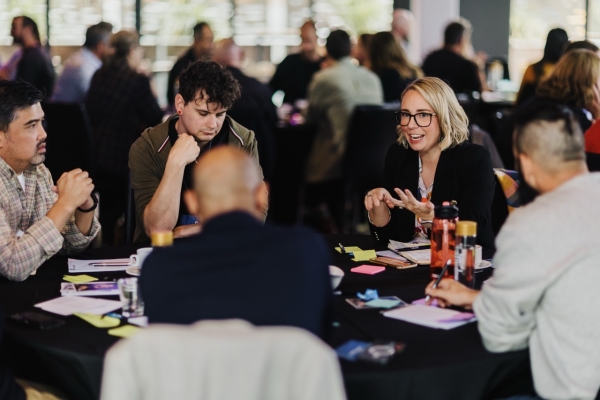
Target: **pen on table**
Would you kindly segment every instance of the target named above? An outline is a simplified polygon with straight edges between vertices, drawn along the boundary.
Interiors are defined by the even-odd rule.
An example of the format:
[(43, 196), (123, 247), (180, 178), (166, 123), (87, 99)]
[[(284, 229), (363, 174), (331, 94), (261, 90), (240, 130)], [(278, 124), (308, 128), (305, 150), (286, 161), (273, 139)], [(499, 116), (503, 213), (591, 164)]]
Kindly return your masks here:
[[(438, 276), (433, 285), (432, 288), (436, 288), (443, 277), (447, 269), (451, 262), (451, 260), (449, 259), (443, 268), (441, 272)], [(427, 302), (431, 299), (430, 295), (427, 295), (425, 299), (425, 302)]]
[(346, 253), (346, 249), (344, 247), (341, 243), (338, 243), (340, 247), (341, 253), (345, 254)]
[(111, 267), (112, 266), (116, 267), (119, 266), (127, 266), (131, 265), (127, 262), (128, 263), (122, 262), (101, 262), (99, 263), (88, 263), (88, 265), (93, 266)]

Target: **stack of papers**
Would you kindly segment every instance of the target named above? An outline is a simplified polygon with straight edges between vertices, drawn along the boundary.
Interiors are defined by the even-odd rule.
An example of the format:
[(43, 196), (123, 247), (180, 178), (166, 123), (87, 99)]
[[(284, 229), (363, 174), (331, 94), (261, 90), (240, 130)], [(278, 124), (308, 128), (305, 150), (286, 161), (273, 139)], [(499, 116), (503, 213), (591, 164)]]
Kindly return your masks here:
[(387, 317), (396, 319), (432, 328), (443, 329), (447, 330), (455, 328), (476, 320), (474, 313), (463, 312), (423, 305), (410, 305), (405, 307), (400, 308), (385, 312), (383, 315)]
[(68, 259), (68, 265), (69, 273), (96, 272), (124, 271), (131, 266), (130, 265), (129, 258), (123, 258), (121, 259), (88, 260)]
[(392, 250), (409, 250), (415, 248), (419, 248), (427, 246), (430, 246), (430, 240), (426, 238), (422, 237), (414, 237), (413, 241), (404, 243), (405, 242), (400, 242), (392, 240), (389, 240), (388, 248)]
[(102, 296), (119, 295), (119, 290), (117, 282), (111, 282), (99, 282), (77, 283), (61, 283), (61, 296)]
[(404, 251), (400, 253), (401, 255), (417, 264), (422, 265), (426, 265), (430, 264), (431, 260), (431, 249), (425, 249), (423, 250)]
[(120, 301), (71, 296), (57, 298), (44, 302), (36, 304), (35, 306), (45, 311), (65, 316), (71, 315), (75, 313), (86, 313), (90, 314), (101, 315), (121, 308), (122, 306)]

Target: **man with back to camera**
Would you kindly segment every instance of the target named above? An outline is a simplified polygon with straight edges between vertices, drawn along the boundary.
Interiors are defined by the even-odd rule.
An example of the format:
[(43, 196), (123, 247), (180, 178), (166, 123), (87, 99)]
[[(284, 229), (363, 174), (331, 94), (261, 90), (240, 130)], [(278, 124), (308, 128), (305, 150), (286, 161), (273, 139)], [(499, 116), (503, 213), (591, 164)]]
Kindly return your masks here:
[(338, 225), (341, 225), (341, 216), (343, 212), (343, 198), (342, 161), (346, 148), (346, 136), (350, 120), (356, 104), (383, 104), (383, 93), (380, 79), (372, 72), (362, 67), (355, 66), (350, 60), (351, 44), (349, 35), (344, 30), (335, 30), (329, 36), (326, 43), (327, 56), (325, 62), (328, 67), (314, 75), (308, 90), (308, 99), (309, 105), (306, 118), (307, 122), (317, 124), (317, 130), (306, 165), (305, 178), (307, 183), (306, 192), (306, 204), (314, 214), (325, 203), (328, 207)]
[(594, 399), (600, 386), (600, 348), (596, 345), (600, 323), (595, 317), (600, 309), (600, 297), (596, 294), (600, 278), (600, 249), (597, 242), (600, 237), (600, 173), (588, 173), (582, 132), (571, 111), (559, 105), (536, 108), (515, 130), (514, 151), (519, 160), (524, 179), (541, 194), (533, 202), (512, 212), (497, 237), (494, 276), (484, 284), (481, 291), (472, 290), (451, 279), (443, 279), (436, 290), (428, 286), (426, 293), (436, 298), (443, 306), (454, 305), (473, 309), (477, 317), (479, 330), (486, 348), (494, 353), (529, 348), (535, 389), (540, 397), (558, 399)]
[(455, 93), (466, 93), (470, 94), (474, 91), (478, 92), (482, 92), (482, 84), (480, 79), (478, 65), (462, 56), (466, 47), (470, 42), (471, 28), (465, 24), (469, 21), (456, 21), (447, 25), (444, 32), (444, 47), (429, 54), (425, 59), (422, 66), (425, 76), (430, 76), (437, 77), (448, 83)]
[(15, 79), (21, 79), (30, 83), (45, 94), (46, 97), (50, 97), (53, 92), (55, 80), (55, 72), (49, 56), (43, 48), (40, 42), (40, 37), (37, 25), (32, 19), (26, 16), (18, 16), (13, 19), (11, 33), (14, 43), (22, 47), (20, 57), (16, 63)]
[(254, 132), (258, 143), (259, 158), (266, 182), (273, 177), (275, 157), (275, 144), (274, 131), (278, 122), (278, 118), (276, 108), (271, 99), (272, 93), (269, 87), (255, 79), (244, 74), (241, 70), (244, 58), (244, 52), (241, 47), (236, 44), (232, 38), (220, 40), (215, 46), (214, 57), (215, 62), (225, 66), (240, 84), (241, 92), (240, 97), (227, 112), (240, 123)]
[(44, 114), (40, 104), (44, 95), (30, 84), (22, 81), (1, 81), (0, 86), (0, 178), (2, 182), (0, 186), (0, 274), (11, 280), (22, 281), (37, 269), (43, 262), (62, 249), (69, 254), (84, 250), (95, 237), (100, 227), (93, 213), (98, 200), (91, 194), (94, 186), (87, 172), (77, 169), (63, 174), (54, 186), (49, 170), (44, 166), (46, 133), (42, 126)]
[(131, 171), (131, 184), (134, 192), (136, 213), (136, 227), (134, 241), (146, 241), (152, 231), (174, 230), (174, 237), (188, 236), (199, 232), (201, 226), (195, 216), (188, 211), (182, 199), (183, 193), (192, 187), (192, 168), (201, 152), (205, 153), (220, 145), (227, 145), (241, 148), (258, 161), (257, 143), (253, 132), (242, 126), (225, 114), (240, 96), (240, 85), (227, 69), (213, 61), (197, 61), (189, 66), (180, 76), (180, 91), (175, 97), (176, 114), (157, 126), (145, 130), (132, 146), (129, 155), (129, 167)]
[(192, 46), (178, 59), (169, 73), (168, 79), (167, 96), (167, 101), (170, 108), (173, 108), (175, 103), (175, 97), (178, 92), (177, 87), (179, 86), (178, 79), (182, 72), (192, 63), (199, 60), (208, 59), (212, 56), (214, 45), (214, 36), (212, 30), (207, 22), (200, 22), (193, 27), (193, 36), (194, 40)]
[(269, 83), (273, 91), (277, 91), (282, 90), (285, 94), (283, 102), (293, 104), (297, 100), (307, 98), (307, 88), (314, 74), (320, 70), (320, 65), (324, 58), (318, 52), (318, 38), (314, 22), (309, 20), (304, 23), (300, 29), (300, 35), (301, 41), (300, 48), (300, 52), (288, 55), (281, 61)]
[(190, 212), (205, 222), (201, 234), (177, 241), (172, 248), (155, 251), (145, 260), (141, 290), (145, 305), (145, 311), (150, 323), (166, 323), (189, 324), (202, 319), (219, 319), (240, 318), (257, 325), (286, 325), (300, 327), (322, 337), (326, 334), (331, 323), (331, 300), (332, 292), (328, 271), (328, 253), (324, 243), (317, 235), (303, 228), (276, 228), (262, 223), (266, 205), (266, 193), (262, 187), (262, 177), (256, 161), (242, 150), (228, 146), (221, 146), (200, 158), (194, 168), (193, 190), (185, 193), (185, 201)]
[(80, 50), (74, 53), (66, 60), (63, 71), (57, 81), (52, 100), (62, 102), (83, 102), (89, 89), (92, 78), (94, 74), (102, 65), (106, 58), (111, 52), (110, 40), (112, 35), (112, 24), (105, 22), (101, 22), (91, 26), (87, 29), (85, 42)]

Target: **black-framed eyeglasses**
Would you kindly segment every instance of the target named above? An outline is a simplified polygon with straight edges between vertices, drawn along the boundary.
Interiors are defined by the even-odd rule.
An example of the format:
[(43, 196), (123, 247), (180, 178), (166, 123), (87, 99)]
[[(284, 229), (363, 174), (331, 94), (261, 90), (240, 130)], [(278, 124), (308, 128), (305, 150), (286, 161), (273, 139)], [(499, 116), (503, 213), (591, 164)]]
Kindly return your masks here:
[(407, 112), (401, 111), (396, 111), (395, 115), (397, 123), (401, 126), (408, 126), (410, 122), (411, 118), (414, 118), (416, 124), (420, 127), (427, 127), (431, 124), (432, 120), (432, 116), (437, 115), (436, 113), (428, 113), (422, 112), (414, 114), (414, 115)]

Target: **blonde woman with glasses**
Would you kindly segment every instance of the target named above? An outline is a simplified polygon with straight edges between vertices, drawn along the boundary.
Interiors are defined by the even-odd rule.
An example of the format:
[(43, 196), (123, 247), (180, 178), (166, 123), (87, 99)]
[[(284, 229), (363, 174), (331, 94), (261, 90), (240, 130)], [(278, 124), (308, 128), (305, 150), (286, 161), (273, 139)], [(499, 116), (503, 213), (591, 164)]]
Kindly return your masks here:
[(494, 238), (491, 222), (491, 209), (495, 183), (490, 156), (487, 150), (479, 145), (471, 144), (468, 139), (468, 119), (451, 88), (439, 78), (426, 77), (415, 81), (406, 88), (401, 97), (401, 109), (396, 113), (398, 124), (398, 142), (390, 146), (386, 157), (383, 180), (384, 187), (372, 189), (364, 198), (373, 237), (377, 240), (387, 243), (389, 239), (405, 242), (412, 240), (416, 236), (428, 236), (434, 214), (434, 207), (447, 201), (459, 207), (459, 219), (478, 222), (477, 243), (482, 246), (484, 258), (492, 256), (494, 251)]

